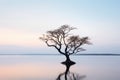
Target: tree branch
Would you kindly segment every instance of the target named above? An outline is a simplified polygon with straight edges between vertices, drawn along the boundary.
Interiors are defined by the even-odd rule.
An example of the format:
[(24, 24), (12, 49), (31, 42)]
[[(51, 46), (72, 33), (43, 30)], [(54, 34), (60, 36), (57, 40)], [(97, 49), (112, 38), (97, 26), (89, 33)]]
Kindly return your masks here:
[(45, 41), (47, 45), (47, 46), (56, 48), (58, 51), (59, 52), (64, 55), (66, 54), (61, 51), (61, 47), (59, 48), (55, 45), (51, 45), (48, 43), (48, 39), (47, 41)]

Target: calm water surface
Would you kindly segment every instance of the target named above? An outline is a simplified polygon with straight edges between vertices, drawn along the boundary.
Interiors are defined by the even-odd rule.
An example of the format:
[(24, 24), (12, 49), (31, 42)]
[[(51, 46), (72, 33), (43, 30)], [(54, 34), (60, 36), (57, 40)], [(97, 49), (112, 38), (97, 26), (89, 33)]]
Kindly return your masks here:
[[(13, 55), (9, 56), (5, 55), (1, 55), (0, 58), (0, 80), (65, 80), (65, 78), (66, 66), (59, 63), (65, 60), (65, 57), (64, 56), (54, 55), (27, 55), (21, 56)], [(76, 62), (76, 64), (71, 66), (67, 74), (68, 79), (66, 80), (120, 80), (120, 56), (71, 56), (71, 59)]]

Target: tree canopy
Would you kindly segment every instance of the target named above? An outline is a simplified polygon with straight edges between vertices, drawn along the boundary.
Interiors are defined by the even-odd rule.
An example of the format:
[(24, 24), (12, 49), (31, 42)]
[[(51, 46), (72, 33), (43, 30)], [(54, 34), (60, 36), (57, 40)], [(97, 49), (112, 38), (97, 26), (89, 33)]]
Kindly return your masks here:
[(53, 47), (58, 50), (58, 52), (64, 55), (70, 55), (75, 54), (81, 51), (84, 51), (85, 49), (81, 47), (86, 44), (91, 44), (89, 41), (89, 37), (81, 37), (78, 35), (74, 35), (69, 33), (73, 30), (77, 28), (73, 27), (68, 26), (70, 25), (63, 25), (58, 28), (53, 30), (51, 30), (46, 32), (46, 34), (42, 34), (44, 35), (39, 38), (44, 41), (47, 45), (49, 47)]

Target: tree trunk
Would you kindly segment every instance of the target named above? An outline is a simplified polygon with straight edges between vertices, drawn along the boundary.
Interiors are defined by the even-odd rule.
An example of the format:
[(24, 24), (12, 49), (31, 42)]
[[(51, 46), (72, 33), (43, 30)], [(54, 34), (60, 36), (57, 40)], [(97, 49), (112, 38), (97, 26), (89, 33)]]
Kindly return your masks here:
[(71, 55), (65, 55), (66, 57), (66, 61), (62, 63), (68, 65), (72, 65), (76, 63), (73, 61), (71, 61), (70, 56)]
[(67, 65), (71, 65), (75, 64), (75, 62), (70, 60), (70, 55), (67, 55), (66, 53), (65, 58), (66, 56), (66, 61), (65, 61), (61, 63)]
[(66, 61), (71, 61), (69, 55), (66, 55)]

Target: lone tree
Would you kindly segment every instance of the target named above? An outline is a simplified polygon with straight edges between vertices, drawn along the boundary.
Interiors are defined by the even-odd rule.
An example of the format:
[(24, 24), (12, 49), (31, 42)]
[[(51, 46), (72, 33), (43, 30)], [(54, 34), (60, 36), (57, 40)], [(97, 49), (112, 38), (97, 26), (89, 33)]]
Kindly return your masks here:
[(42, 40), (46, 43), (48, 47), (55, 47), (53, 48), (57, 49), (57, 51), (61, 54), (65, 55), (66, 57), (66, 61), (64, 62), (74, 62), (72, 61), (71, 61), (69, 56), (73, 54), (75, 54), (81, 51), (82, 51), (86, 50), (81, 47), (85, 44), (90, 44), (89, 39), (88, 37), (81, 37), (78, 35), (74, 35), (70, 34), (71, 31), (77, 28), (71, 27), (68, 25), (63, 25), (57, 29), (51, 30), (46, 32), (46, 34), (43, 34), (43, 36), (39, 38)]

